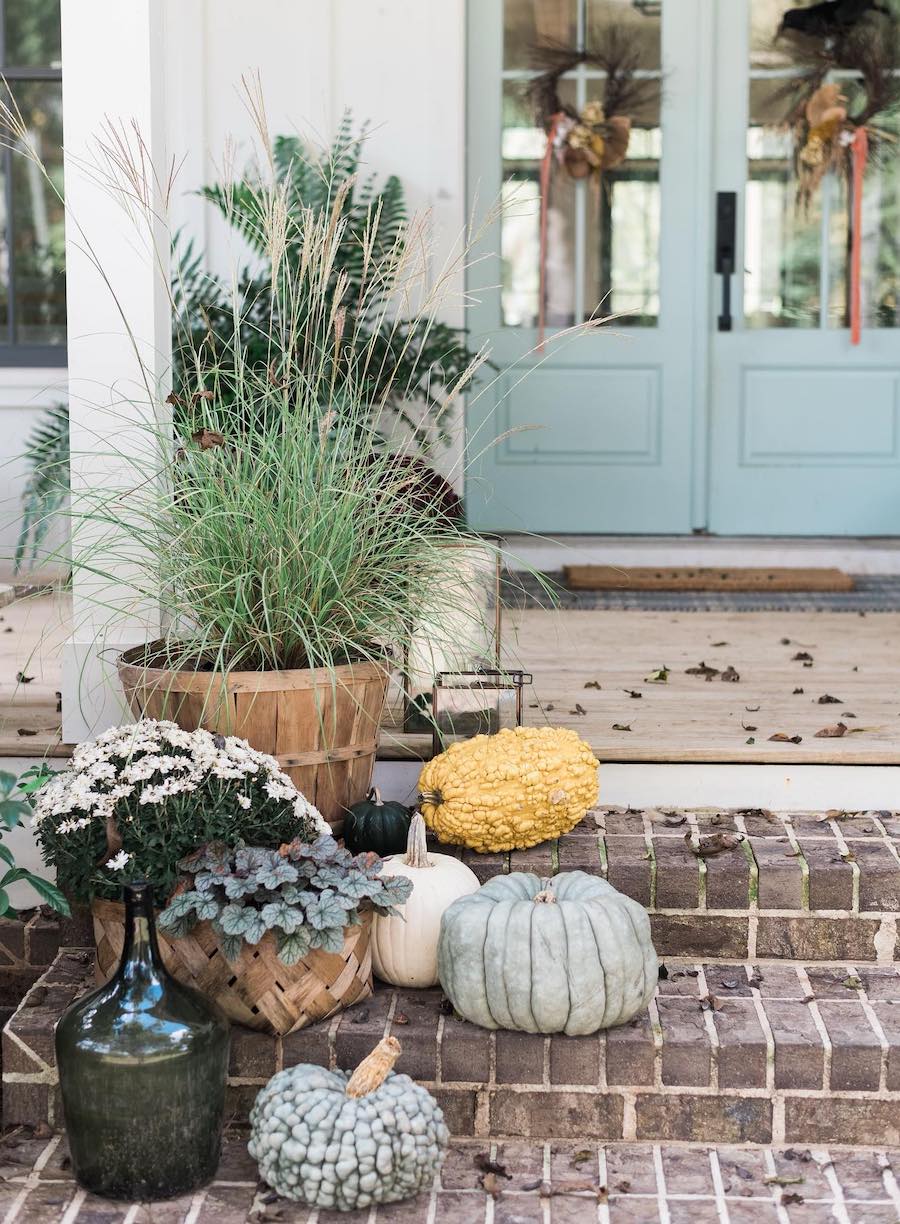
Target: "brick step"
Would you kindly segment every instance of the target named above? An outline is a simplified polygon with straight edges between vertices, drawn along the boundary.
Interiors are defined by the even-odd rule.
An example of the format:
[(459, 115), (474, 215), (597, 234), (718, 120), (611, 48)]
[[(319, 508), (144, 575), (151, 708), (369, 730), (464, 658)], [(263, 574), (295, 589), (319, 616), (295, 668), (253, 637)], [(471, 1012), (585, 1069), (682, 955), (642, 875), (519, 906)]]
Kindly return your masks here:
[[(452, 1132), (459, 1137), (667, 1141), (900, 1145), (900, 972), (892, 966), (837, 964), (668, 960), (649, 1014), (603, 1035), (575, 1038), (486, 1031), (446, 1014), (439, 990), (403, 992), (380, 986), (374, 996), (332, 1019), (280, 1040), (235, 1027), (229, 1087), (231, 1118), (245, 1123), (256, 1092), (278, 1068), (302, 1061), (350, 1068), (388, 1031), (397, 1035), (405, 1047), (398, 1067), (428, 1085), (440, 1099)], [(69, 1001), (92, 984), (90, 951), (68, 949), (30, 991), (3, 1033), (3, 1123), (60, 1126), (52, 1029)]]
[[(644, 810), (598, 808), (563, 838), (511, 854), (479, 855), (464, 849), (459, 854), (483, 881), (505, 871), (533, 871), (544, 876), (570, 869), (605, 875), (614, 886), (650, 910), (654, 941), (661, 956), (871, 961), (889, 965), (898, 953), (896, 916), (900, 906), (900, 818), (895, 812), (837, 813), (774, 813), (758, 809)], [(724, 837), (726, 848), (711, 854)], [(696, 854), (687, 841), (705, 853)]]
[(94, 1224), (111, 1219), (200, 1224), (245, 1224), (249, 1220), (272, 1220), (287, 1224), (490, 1224), (698, 1224), (895, 1224), (900, 1215), (900, 1152), (884, 1147), (792, 1147), (626, 1143), (512, 1141), (503, 1143), (453, 1140), (434, 1188), (412, 1200), (348, 1214), (321, 1211), (259, 1194), (256, 1165), (246, 1150), (246, 1134), (232, 1130), (225, 1135), (221, 1162), (213, 1183), (199, 1192), (158, 1204), (113, 1204), (77, 1189), (63, 1139), (14, 1134), (0, 1144), (4, 1176), (0, 1191), (0, 1211), (20, 1224), (45, 1224), (50, 1218), (72, 1224)]

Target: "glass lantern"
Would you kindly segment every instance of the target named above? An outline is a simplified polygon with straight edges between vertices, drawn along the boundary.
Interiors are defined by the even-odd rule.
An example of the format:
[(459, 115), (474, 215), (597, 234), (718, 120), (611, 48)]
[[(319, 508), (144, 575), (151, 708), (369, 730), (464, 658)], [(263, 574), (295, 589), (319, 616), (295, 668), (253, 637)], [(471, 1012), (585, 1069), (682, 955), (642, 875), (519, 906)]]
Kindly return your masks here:
[(463, 673), (487, 675), (500, 669), (502, 603), (501, 592), (501, 555), (499, 538), (473, 536), (468, 540), (446, 545), (447, 564), (433, 615), (423, 614), (414, 626), (404, 650), (402, 687), (406, 697), (403, 726), (405, 732), (431, 733), (432, 729), (432, 693), (441, 674)]
[(532, 683), (532, 675), (521, 671), (505, 671), (497, 669), (479, 669), (474, 671), (442, 672), (437, 676), (432, 692), (432, 723), (433, 753), (437, 755), (453, 743), (480, 734), (495, 734), (501, 730), (514, 728), (522, 724), (523, 687)]

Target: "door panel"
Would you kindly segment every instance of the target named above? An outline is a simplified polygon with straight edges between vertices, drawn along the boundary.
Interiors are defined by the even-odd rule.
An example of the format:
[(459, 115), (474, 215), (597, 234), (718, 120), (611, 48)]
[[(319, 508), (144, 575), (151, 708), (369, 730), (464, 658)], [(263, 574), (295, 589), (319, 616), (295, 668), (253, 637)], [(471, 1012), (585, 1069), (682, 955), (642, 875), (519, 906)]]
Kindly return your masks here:
[[(709, 120), (698, 83), (707, 20), (703, 0), (648, 4), (622, 0), (487, 0), (470, 6), (468, 185), (476, 224), (502, 195), (505, 215), (484, 225), (469, 282), (473, 339), (490, 344), (498, 371), (471, 395), (467, 418), (469, 467), (466, 494), (468, 520), (480, 529), (558, 532), (686, 532), (694, 525), (692, 501), (696, 438), (702, 455), (704, 431), (695, 418), (698, 393), (704, 390), (705, 362), (696, 362), (695, 314), (706, 285), (695, 269), (707, 260), (705, 222), (697, 201), (698, 183), (709, 175), (696, 134)], [(537, 351), (540, 199), (538, 166), (546, 144), (523, 92), (533, 71), (532, 46), (541, 40), (570, 45), (581, 37), (599, 38), (610, 23), (636, 30), (643, 72), (664, 76), (661, 105), (644, 104), (635, 119), (627, 160), (599, 182), (573, 181), (560, 166), (553, 170), (548, 216), (545, 301), (547, 340), (542, 352)], [(577, 109), (602, 94), (602, 80), (591, 69), (579, 68), (561, 83), (561, 98)], [(585, 335), (570, 331), (585, 319), (613, 314), (615, 320)]]
[[(860, 345), (850, 344), (848, 312), (849, 219), (846, 182), (829, 174), (806, 209), (797, 206), (791, 137), (774, 126), (785, 110), (784, 88), (797, 71), (782, 40), (774, 38), (783, 14), (794, 0), (734, 0), (716, 7), (715, 189), (735, 191), (738, 197), (738, 248), (734, 331), (712, 333), (712, 352), (709, 528), (721, 534), (889, 534), (900, 532), (900, 449), (898, 427), (900, 396), (900, 336), (897, 331), (897, 244), (900, 213), (899, 159), (892, 157), (865, 177), (863, 238), (863, 331)], [(714, 300), (721, 298), (721, 283), (713, 279)]]

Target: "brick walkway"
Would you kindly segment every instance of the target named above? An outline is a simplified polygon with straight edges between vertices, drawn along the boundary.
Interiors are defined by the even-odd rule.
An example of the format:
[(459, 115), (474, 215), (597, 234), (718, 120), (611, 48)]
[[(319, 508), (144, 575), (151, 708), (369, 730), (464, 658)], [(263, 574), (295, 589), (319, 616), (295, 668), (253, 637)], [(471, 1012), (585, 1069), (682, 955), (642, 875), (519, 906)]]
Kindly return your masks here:
[(900, 1151), (833, 1148), (704, 1147), (667, 1145), (479, 1144), (456, 1142), (448, 1155), (439, 1184), (416, 1200), (360, 1213), (313, 1212), (258, 1190), (255, 1167), (239, 1134), (228, 1136), (217, 1180), (199, 1194), (161, 1204), (135, 1205), (99, 1200), (79, 1189), (73, 1180), (63, 1139), (36, 1139), (20, 1133), (0, 1144), (0, 1210), (5, 1224), (111, 1224), (116, 1221), (138, 1224), (239, 1224), (251, 1220), (298, 1224), (330, 1224), (358, 1220), (371, 1224), (620, 1224), (895, 1224), (900, 1218)]

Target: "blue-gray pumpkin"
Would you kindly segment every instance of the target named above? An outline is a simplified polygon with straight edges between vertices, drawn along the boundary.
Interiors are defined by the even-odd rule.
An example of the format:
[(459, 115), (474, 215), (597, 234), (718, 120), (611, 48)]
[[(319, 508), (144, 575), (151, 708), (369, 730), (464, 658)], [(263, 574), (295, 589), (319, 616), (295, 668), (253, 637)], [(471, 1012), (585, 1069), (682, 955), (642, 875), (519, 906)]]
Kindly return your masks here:
[(527, 872), (496, 876), (476, 892), (455, 901), (443, 914), (438, 950), (438, 970), (442, 987), (460, 1016), (485, 1028), (582, 1035), (624, 1023), (647, 1007), (658, 981), (658, 964), (645, 909), (599, 877), (575, 870), (545, 880)]
[(324, 1209), (346, 1211), (406, 1199), (431, 1186), (449, 1143), (449, 1134), (440, 1108), (429, 1092), (404, 1074), (395, 1074), (391, 1069), (401, 1051), (397, 1038), (387, 1037), (351, 1074), (303, 1063), (276, 1073), (259, 1093), (250, 1114), (251, 1134), (247, 1150), (259, 1165), (261, 1177), (278, 1195)]

